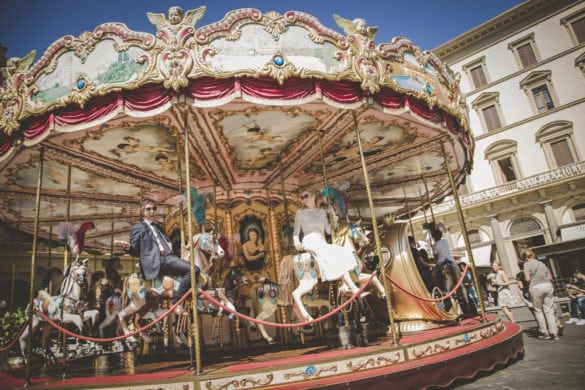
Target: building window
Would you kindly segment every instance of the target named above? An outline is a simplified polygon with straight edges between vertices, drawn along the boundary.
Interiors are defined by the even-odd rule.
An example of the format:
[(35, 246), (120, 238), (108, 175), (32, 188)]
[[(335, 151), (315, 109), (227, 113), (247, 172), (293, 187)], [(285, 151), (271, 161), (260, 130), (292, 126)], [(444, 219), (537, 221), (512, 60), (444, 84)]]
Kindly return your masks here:
[(481, 110), (486, 129), (489, 131), (500, 128), (501, 127), (501, 123), (500, 119), (498, 115), (497, 108), (494, 104), (490, 106), (486, 107)]
[(479, 230), (475, 229), (470, 229), (472, 230), (468, 230), (467, 234), (470, 245), (481, 243), (481, 236)]
[(519, 217), (513, 222), (510, 228), (510, 234), (513, 236), (528, 234), (533, 234), (531, 233), (539, 232), (542, 228), (539, 222), (535, 219), (531, 217)]
[(562, 19), (561, 20), (561, 24), (564, 25), (568, 32), (571, 39), (575, 45), (585, 42), (585, 9), (582, 9), (577, 12)]
[(550, 94), (546, 85), (541, 85), (531, 89), (532, 93), (538, 112), (544, 112), (554, 108), (554, 105), (551, 98)]
[(472, 107), (476, 112), (479, 117), (486, 132), (492, 131), (501, 128), (503, 125), (501, 118), (503, 118), (499, 101), (499, 94), (494, 92), (482, 94), (472, 102)]
[(496, 160), (497, 166), (499, 167), (499, 171), (500, 175), (504, 182), (510, 182), (515, 181), (518, 177), (515, 171), (513, 162), (512, 157), (513, 156), (509, 156)]
[(518, 64), (520, 68), (526, 68), (532, 65), (537, 63), (539, 57), (537, 52), (535, 43), (534, 38), (534, 34), (530, 34), (530, 35), (514, 42), (510, 43), (508, 47), (514, 54)]
[(578, 56), (575, 61), (575, 66), (579, 68), (581, 72), (585, 75), (585, 51), (584, 53)]
[(471, 81), (472, 86), (476, 89), (479, 88), (488, 83), (486, 67), (485, 61), (485, 57), (483, 57), (478, 60), (463, 66), (463, 69), (466, 73), (468, 77)]
[(490, 161), (497, 185), (502, 185), (516, 180), (522, 177), (517, 158), (517, 146), (516, 142), (508, 140), (502, 140), (504, 141), (499, 141), (487, 148), (485, 152), (485, 159)]
[(574, 219), (576, 222), (581, 221), (585, 221), (585, 204), (579, 204), (572, 207), (572, 211)]
[(549, 168), (553, 169), (574, 163), (579, 160), (573, 140), (573, 127), (571, 122), (565, 121), (558, 121), (547, 125), (536, 132), (536, 142), (540, 144), (543, 149)]
[(551, 71), (539, 71), (537, 72), (533, 72), (520, 82), (520, 86), (525, 92), (529, 98), (534, 109), (535, 113), (541, 113), (552, 109), (558, 105), (551, 80)]

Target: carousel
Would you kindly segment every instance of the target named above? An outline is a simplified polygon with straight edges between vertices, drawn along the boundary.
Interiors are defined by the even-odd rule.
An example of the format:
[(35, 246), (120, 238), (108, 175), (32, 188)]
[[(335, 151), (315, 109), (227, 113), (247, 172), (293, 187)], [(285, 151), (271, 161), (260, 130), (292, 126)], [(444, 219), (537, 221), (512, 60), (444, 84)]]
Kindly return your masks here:
[[(58, 39), (40, 57), (35, 53), (7, 60), (0, 89), (0, 219), (14, 237), (30, 237), (31, 248), (7, 248), (2, 255), (3, 284), (10, 287), (10, 311), (17, 297), (27, 296), (23, 320), (1, 349), (3, 364), (1, 389), (18, 387), (219, 389), (396, 388), (442, 387), (508, 362), (524, 353), (520, 327), (486, 314), (482, 296), (469, 293), (478, 282), (468, 241), (469, 264), (432, 288), (423, 283), (407, 238), (430, 243), (429, 231), (435, 227), (432, 209), (448, 195), (457, 198), (457, 188), (472, 168), (474, 146), (459, 89), (459, 77), (432, 53), (423, 51), (404, 37), (377, 45), (376, 28), (361, 20), (332, 16), (343, 34), (325, 26), (313, 16), (295, 10), (282, 14), (251, 9), (232, 10), (220, 21), (198, 28), (206, 7), (186, 11), (172, 6), (166, 14), (146, 13), (156, 33), (131, 31), (123, 23), (104, 23), (90, 32)], [(143, 281), (138, 257), (129, 256), (118, 243), (127, 241), (131, 227), (141, 219), (141, 201), (148, 198), (156, 202), (156, 214), (175, 250), (191, 265), (191, 290), (173, 305), (177, 281), (168, 277)], [(321, 280), (317, 260), (310, 252), (297, 252), (293, 241), (295, 218), (304, 190), (321, 194), (333, 227), (329, 241), (354, 253), (356, 269), (352, 276), (359, 291), (350, 290), (339, 280)], [(429, 229), (413, 232), (411, 217), (423, 213)], [(14, 283), (19, 270), (28, 272), (28, 291)], [(456, 201), (463, 231), (464, 215)]]

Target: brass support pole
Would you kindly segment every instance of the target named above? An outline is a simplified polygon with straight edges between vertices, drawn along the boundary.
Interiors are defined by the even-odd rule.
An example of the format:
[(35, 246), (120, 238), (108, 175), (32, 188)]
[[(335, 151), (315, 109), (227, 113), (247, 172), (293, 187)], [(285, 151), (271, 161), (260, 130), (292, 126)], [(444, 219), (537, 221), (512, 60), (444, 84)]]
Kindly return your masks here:
[(53, 225), (49, 225), (49, 239), (48, 258), (48, 268), (50, 269), (52, 266), (52, 247), (51, 242), (52, 244), (53, 230)]
[(390, 330), (393, 340), (393, 345), (398, 345), (398, 340), (395, 323), (393, 316), (390, 291), (388, 288), (387, 281), (385, 275), (385, 268), (381, 251), (381, 244), (377, 221), (375, 217), (375, 212), (371, 190), (365, 158), (363, 152), (359, 130), (358, 121), (355, 111), (353, 111), (353, 115), (357, 140), (360, 154), (361, 162), (368, 198), (371, 216), (372, 218), (373, 231), (376, 245), (376, 252), (380, 262), (380, 271), (383, 285), (387, 295), (386, 303), (390, 322)]
[(404, 184), (402, 184), (403, 191), (406, 209), (407, 211), (409, 222), (410, 230), (413, 238), (415, 238), (415, 236), (414, 229), (412, 223), (412, 219), (409, 204), (407, 195), (406, 190)]
[(18, 238), (18, 233), (20, 229), (20, 223), (17, 223), (15, 232), (14, 233), (14, 241), (13, 239), (14, 248), (12, 268), (11, 288), (10, 291), (10, 311), (12, 311), (14, 306), (14, 298), (16, 274), (16, 266), (18, 251), (18, 246), (17, 242)]
[[(196, 365), (195, 370), (196, 375), (201, 375), (200, 345), (201, 339), (200, 341), (199, 319), (197, 307), (197, 284), (194, 260), (194, 250), (192, 242), (189, 244), (190, 258), (189, 260), (191, 268), (191, 297), (193, 321), (193, 333), (195, 349), (195, 361)], [(187, 124), (187, 111), (185, 108), (184, 115), (184, 145), (185, 161), (186, 179), (185, 177), (187, 192), (187, 205), (188, 211), (187, 215), (188, 219), (188, 234), (191, 241), (193, 236), (193, 217), (192, 212), (190, 184), (190, 171), (189, 148), (189, 144)]]
[(466, 249), (469, 255), (469, 265), (476, 288), (482, 316), (482, 322), (487, 322), (484, 302), (478, 281), (474, 259), (467, 233), (467, 229), (456, 186), (446, 153), (444, 144), (441, 143), (444, 161), (452, 189), (457, 211), (459, 222), (462, 228), (462, 233), (465, 243)]
[[(184, 210), (184, 204), (180, 201), (179, 206), (180, 230), (181, 254), (183, 254), (183, 250), (186, 242), (185, 233)], [(182, 183), (183, 179), (182, 174), (181, 155), (177, 155), (177, 162), (178, 192), (179, 196), (183, 192)], [(177, 151), (180, 146), (180, 135), (177, 135)]]
[[(27, 362), (25, 370), (25, 387), (29, 387), (31, 385), (30, 378), (31, 360), (32, 346), (33, 321), (34, 309), (33, 311), (35, 278), (36, 260), (38, 235), (41, 198), (42, 179), (44, 164), (44, 147), (41, 145), (39, 152), (39, 164), (37, 180), (37, 184), (35, 204), (35, 212), (31, 260), (30, 281), (28, 313), (28, 341), (26, 350)], [(68, 358), (65, 355), (65, 360)]]
[[(65, 216), (66, 222), (69, 222), (70, 217), (71, 197), (71, 182), (72, 166), (70, 162), (68, 165), (67, 179), (66, 196), (66, 214)], [(64, 254), (63, 273), (67, 268), (68, 264), (69, 252), (67, 241), (66, 242), (64, 250)]]
[(432, 221), (436, 223), (432, 205), (432, 201), (430, 196), (427, 183), (426, 178), (424, 174), (422, 174), (422, 177), (423, 183), (425, 187), (425, 192), (427, 196), (427, 201), (429, 205), (429, 209), (431, 214), (431, 217)]
[[(68, 165), (67, 180), (66, 203), (66, 221), (69, 222), (70, 218), (71, 196), (71, 187), (72, 165), (70, 162)], [(62, 336), (63, 362), (64, 360), (64, 371), (62, 375), (63, 379), (67, 377), (67, 367), (68, 347), (67, 336), (64, 332)], [(63, 273), (65, 273), (69, 264), (69, 256), (70, 258), (68, 240), (67, 238), (66, 240), (64, 252), (64, 262)], [(63, 321), (64, 308), (64, 304), (62, 301), (61, 308), (61, 321)]]

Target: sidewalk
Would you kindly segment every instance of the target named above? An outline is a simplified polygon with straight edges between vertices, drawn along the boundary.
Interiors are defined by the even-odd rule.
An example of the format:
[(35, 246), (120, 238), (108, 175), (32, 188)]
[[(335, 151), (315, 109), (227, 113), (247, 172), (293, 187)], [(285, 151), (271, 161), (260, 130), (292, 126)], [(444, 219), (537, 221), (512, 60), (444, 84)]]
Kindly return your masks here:
[[(517, 322), (522, 326), (525, 351), (523, 358), (511, 362), (505, 366), (500, 366), (488, 373), (480, 373), (472, 380), (461, 380), (453, 384), (449, 389), (466, 390), (472, 389), (543, 390), (580, 390), (585, 388), (585, 326), (579, 326), (572, 324), (565, 324), (564, 334), (558, 341), (537, 339), (538, 329), (536, 322), (527, 310), (514, 309), (513, 313)], [(507, 320), (501, 311), (496, 311), (503, 320)], [(569, 318), (563, 318), (563, 323)]]

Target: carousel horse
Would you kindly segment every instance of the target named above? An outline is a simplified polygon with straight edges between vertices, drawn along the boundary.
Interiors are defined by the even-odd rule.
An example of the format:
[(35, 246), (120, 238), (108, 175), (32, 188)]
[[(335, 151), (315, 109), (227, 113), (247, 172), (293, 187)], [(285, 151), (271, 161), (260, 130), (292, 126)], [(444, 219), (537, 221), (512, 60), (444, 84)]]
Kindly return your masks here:
[[(147, 289), (143, 280), (138, 274), (134, 274), (124, 282), (122, 296), (122, 309), (117, 315), (119, 323), (125, 336), (130, 333), (127, 323), (128, 318), (138, 313), (134, 320), (135, 327), (139, 328), (138, 323), (145, 316), (149, 316), (149, 312), (161, 298), (172, 298), (178, 287), (178, 281), (168, 277), (163, 278), (161, 287)], [(234, 311), (235, 307), (225, 294), (224, 289), (208, 288), (211, 279), (204, 271), (212, 271), (214, 267), (214, 262), (218, 261), (224, 256), (224, 251), (211, 233), (196, 234), (193, 239), (194, 249), (194, 262), (200, 270), (197, 284), (208, 294), (213, 296), (225, 306)], [(223, 315), (223, 307), (218, 307), (202, 296), (198, 296), (198, 308), (201, 312), (219, 315)], [(129, 336), (127, 341), (131, 347), (137, 343), (135, 337)], [(149, 341), (148, 336), (143, 331), (140, 335), (145, 341)], [(179, 307), (176, 314), (181, 315), (184, 311)], [(161, 310), (152, 314), (156, 317)]]
[[(271, 317), (276, 311), (279, 305), (285, 305), (281, 299), (282, 294), (280, 285), (266, 278), (261, 278), (258, 283), (254, 283), (254, 287), (252, 290), (252, 296), (238, 296), (244, 301), (251, 300), (250, 312), (245, 314), (253, 317), (257, 320), (264, 321)], [(225, 287), (230, 298), (236, 300), (238, 297), (237, 287), (248, 287), (252, 284), (240, 270), (236, 267), (232, 267), (228, 273), (226, 279), (226, 283), (230, 283), (231, 288)], [(330, 302), (326, 300), (307, 294), (303, 303), (308, 307), (320, 308), (324, 305), (330, 309)], [(264, 340), (269, 344), (275, 344), (274, 339), (267, 333), (263, 324), (259, 323), (251, 324), (251, 330), (257, 328)], [(233, 291), (234, 295), (230, 292)]]
[[(225, 252), (212, 232), (205, 232), (193, 236), (194, 258), (195, 265), (199, 268), (200, 271), (212, 278), (215, 274), (221, 261), (225, 257)], [(185, 245), (183, 258), (187, 260), (190, 258), (189, 247)]]
[[(433, 288), (433, 296), (437, 297), (441, 296), (445, 293), (449, 293), (454, 288), (455, 288), (462, 275), (460, 267), (454, 261), (446, 261), (441, 267), (438, 273), (439, 278), (435, 278), (435, 288)], [(468, 294), (462, 282), (457, 289), (456, 295), (458, 298), (464, 300), (468, 305)], [(445, 299), (443, 302), (443, 306), (446, 311), (450, 310), (452, 306), (456, 301), (455, 299)]]
[[(58, 296), (52, 296), (47, 292), (43, 290), (39, 291), (38, 295), (33, 302), (35, 309), (45, 313), (52, 321), (59, 321), (63, 324), (72, 324), (76, 327), (80, 334), (84, 332), (84, 322), (88, 320), (90, 327), (93, 327), (99, 315), (99, 310), (85, 310), (86, 303), (85, 301), (87, 289), (88, 263), (88, 259), (82, 260), (76, 259), (76, 261), (70, 264), (65, 274)], [(45, 349), (48, 357), (52, 363), (56, 360), (54, 354), (48, 346), (48, 338), (51, 328), (45, 326), (45, 331), (42, 338), (42, 345)], [(26, 327), (19, 339), (20, 346), (22, 354), (26, 361), (26, 350), (29, 327)], [(36, 330), (43, 319), (38, 313), (34, 313), (32, 320), (32, 334)]]
[[(356, 261), (356, 266), (352, 274), (352, 279), (356, 282), (358, 286), (368, 281), (373, 275), (363, 272), (363, 263), (358, 253), (358, 249), (363, 248), (367, 248), (369, 245), (369, 239), (359, 225), (351, 223), (339, 223), (332, 233), (333, 242), (338, 245), (346, 248), (354, 254)], [(379, 293), (380, 299), (385, 299), (386, 293), (382, 283), (380, 281), (376, 275), (372, 279), (372, 283)], [(352, 292), (347, 286), (343, 285), (340, 289), (342, 293), (347, 294)], [(357, 244), (359, 248), (355, 248)]]
[[(282, 259), (279, 272), (280, 285), (283, 290), (282, 296), (284, 305), (292, 305), (295, 312), (299, 319), (304, 319), (309, 322), (313, 319), (306, 310), (303, 304), (302, 297), (311, 292), (318, 282), (319, 272), (317, 262), (313, 255), (305, 252), (293, 256), (287, 255)], [(350, 225), (345, 228), (339, 227), (337, 235), (334, 232), (334, 241), (338, 239), (348, 251), (355, 252), (355, 247), (353, 243), (355, 237), (362, 237), (362, 236), (356, 233), (360, 231), (357, 225)], [(369, 279), (371, 275), (361, 273), (361, 262), (358, 256), (354, 255), (356, 259), (356, 266), (353, 273), (361, 281), (365, 281)], [(379, 280), (375, 277), (376, 281), (373, 280), (374, 284), (378, 289), (382, 298), (386, 296), (385, 290)], [(350, 291), (348, 287), (343, 284), (340, 290), (343, 292)], [(297, 288), (292, 291), (295, 278), (298, 282)], [(366, 238), (365, 233), (361, 239)]]
[[(134, 273), (127, 278), (123, 280), (122, 301), (121, 305), (122, 310), (117, 313), (117, 317), (118, 323), (123, 332), (124, 336), (130, 334), (127, 321), (131, 317), (133, 316), (141, 310), (146, 311), (151, 308), (146, 306), (149, 302), (145, 282), (138, 273)], [(137, 341), (134, 336), (130, 336), (126, 339), (128, 344), (131, 349), (136, 346)], [(146, 340), (146, 336), (141, 332), (141, 337)], [(138, 323), (136, 318), (133, 323)], [(100, 330), (102, 326), (100, 323)]]

